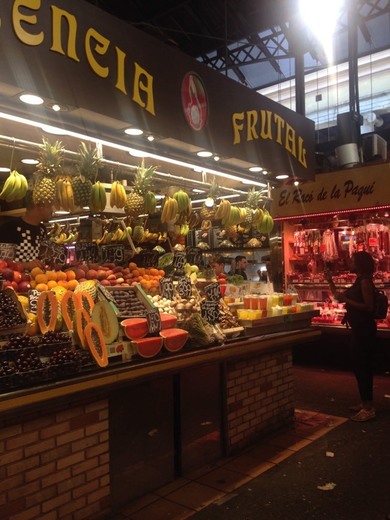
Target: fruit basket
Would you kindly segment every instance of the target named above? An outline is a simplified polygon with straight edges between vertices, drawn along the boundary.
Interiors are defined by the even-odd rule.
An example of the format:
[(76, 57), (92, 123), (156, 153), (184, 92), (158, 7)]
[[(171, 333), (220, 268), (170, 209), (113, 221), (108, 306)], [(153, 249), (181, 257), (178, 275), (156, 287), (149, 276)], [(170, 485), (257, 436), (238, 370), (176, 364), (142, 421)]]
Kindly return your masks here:
[(153, 308), (153, 303), (140, 286), (133, 286), (105, 287), (105, 288), (113, 300), (119, 312), (118, 318), (123, 319), (134, 317), (145, 317), (147, 310)]

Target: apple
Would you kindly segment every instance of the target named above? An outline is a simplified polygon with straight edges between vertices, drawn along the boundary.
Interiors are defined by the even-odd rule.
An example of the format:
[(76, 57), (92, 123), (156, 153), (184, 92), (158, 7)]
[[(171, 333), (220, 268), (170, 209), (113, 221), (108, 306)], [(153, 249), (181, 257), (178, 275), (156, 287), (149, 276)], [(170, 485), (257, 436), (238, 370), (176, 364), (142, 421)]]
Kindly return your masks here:
[(11, 281), (11, 287), (16, 291), (18, 287), (18, 283), (14, 281)]
[(22, 272), (21, 275), (21, 281), (25, 281), (29, 282), (31, 281), (31, 277), (30, 274), (26, 272)]
[(7, 267), (7, 262), (5, 260), (1, 259), (0, 260), (0, 270), (2, 270)]
[(17, 290), (17, 292), (23, 294), (28, 293), (31, 287), (30, 283), (28, 281), (22, 280), (22, 281), (18, 283)]
[(21, 272), (17, 271), (14, 271), (13, 274), (13, 281), (14, 281), (18, 284), (21, 280), (22, 282), (22, 276)]
[(14, 278), (14, 272), (10, 267), (3, 269), (2, 274), (3, 279), (12, 282)]

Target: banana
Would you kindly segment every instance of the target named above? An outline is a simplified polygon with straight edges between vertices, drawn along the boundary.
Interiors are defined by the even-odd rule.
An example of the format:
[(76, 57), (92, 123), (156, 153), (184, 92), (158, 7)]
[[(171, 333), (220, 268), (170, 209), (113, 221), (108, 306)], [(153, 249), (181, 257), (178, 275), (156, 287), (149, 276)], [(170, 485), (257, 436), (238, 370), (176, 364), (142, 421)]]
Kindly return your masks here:
[(99, 195), (100, 207), (100, 211), (104, 211), (106, 206), (107, 202), (106, 194), (104, 186), (100, 183), (99, 184)]
[(93, 184), (91, 195), (90, 205), (90, 209), (94, 212), (99, 212), (103, 210), (101, 210), (100, 191), (100, 182), (98, 181)]
[(13, 172), (14, 180), (13, 187), (11, 191), (6, 198), (6, 202), (12, 202), (16, 200), (19, 200), (19, 196), (21, 188), (21, 179), (19, 175), (16, 175), (16, 172)]
[(116, 189), (117, 197), (117, 203), (116, 205), (118, 209), (121, 209), (125, 207), (127, 197), (125, 188), (118, 180), (117, 183)]
[(166, 223), (167, 221), (168, 205), (168, 201), (169, 197), (167, 196), (166, 196), (164, 201), (162, 211), (160, 221), (161, 219), (161, 223)]
[(23, 199), (25, 196), (28, 190), (28, 183), (27, 178), (23, 175), (17, 172), (16, 173), (20, 176), (21, 182), (21, 188), (20, 199)]
[(118, 207), (118, 198), (117, 181), (115, 181), (111, 184), (110, 197), (110, 206), (111, 208)]
[(167, 221), (169, 222), (175, 219), (178, 212), (178, 203), (175, 198), (170, 198), (169, 203), (169, 212), (167, 217)]
[(15, 175), (13, 171), (11, 171), (5, 182), (2, 190), (0, 194), (0, 199), (3, 200), (7, 200), (7, 198), (13, 190), (14, 189), (15, 181)]
[(68, 207), (70, 212), (74, 212), (75, 210), (74, 196), (73, 189), (72, 185), (69, 179), (69, 178), (65, 180), (68, 202)]

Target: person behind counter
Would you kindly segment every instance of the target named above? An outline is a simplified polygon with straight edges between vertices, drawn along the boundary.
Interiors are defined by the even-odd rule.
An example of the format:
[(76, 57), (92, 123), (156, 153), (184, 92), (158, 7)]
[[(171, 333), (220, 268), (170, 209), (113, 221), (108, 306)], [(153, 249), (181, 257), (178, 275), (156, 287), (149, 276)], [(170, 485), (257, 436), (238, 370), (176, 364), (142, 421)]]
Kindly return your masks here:
[(29, 190), (26, 195), (26, 213), (21, 217), (16, 217), (0, 225), (0, 242), (14, 244), (14, 261), (22, 264), (24, 270), (31, 270), (35, 267), (45, 268), (39, 257), (40, 244), (46, 235), (46, 231), (43, 222), (48, 222), (52, 215), (52, 205), (34, 205), (32, 198), (32, 192)]
[(211, 260), (210, 264), (212, 268), (215, 272), (217, 279), (220, 274), (225, 274), (224, 267), (225, 269), (225, 261), (223, 257), (221, 256), (216, 256)]
[(248, 278), (246, 273), (246, 269), (248, 262), (245, 256), (239, 255), (237, 255), (234, 260), (232, 264), (232, 268), (229, 274), (232, 275), (241, 275), (246, 281)]
[(373, 404), (373, 367), (375, 355), (376, 322), (373, 316), (375, 287), (373, 281), (373, 274), (375, 270), (375, 261), (368, 252), (355, 252), (352, 257), (351, 271), (356, 273), (357, 277), (353, 285), (343, 292), (338, 293), (329, 271), (325, 271), (325, 276), (332, 292), (337, 300), (346, 304), (346, 311), (345, 322), (350, 326), (351, 334), (351, 351), (355, 375), (361, 400), (360, 404), (351, 408), (356, 414), (352, 416), (350, 420), (361, 422), (371, 420), (376, 416)]

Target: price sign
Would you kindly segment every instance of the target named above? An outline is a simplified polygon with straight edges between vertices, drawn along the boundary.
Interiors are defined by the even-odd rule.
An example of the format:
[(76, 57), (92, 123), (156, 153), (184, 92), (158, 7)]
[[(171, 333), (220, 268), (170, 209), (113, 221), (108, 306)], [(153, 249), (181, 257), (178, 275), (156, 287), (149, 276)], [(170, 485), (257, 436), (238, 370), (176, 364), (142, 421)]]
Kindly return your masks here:
[(205, 300), (201, 302), (201, 314), (203, 318), (211, 324), (214, 324), (220, 321), (220, 313), (219, 306), (218, 302)]
[(110, 301), (116, 304), (116, 302), (114, 297), (112, 293), (105, 287), (99, 283), (97, 286), (97, 288), (107, 301)]
[(199, 266), (201, 264), (202, 260), (202, 252), (200, 248), (194, 247), (188, 247), (187, 246), (186, 251), (187, 262), (191, 264), (191, 265), (195, 265)]
[(37, 303), (40, 293), (41, 295), (40, 291), (34, 290), (36, 289), (32, 289), (28, 292), (29, 304), (30, 312), (35, 313), (37, 312)]
[(187, 261), (186, 257), (186, 253), (182, 251), (178, 251), (174, 253), (173, 263), (173, 267), (178, 271), (183, 271), (185, 265)]
[(190, 278), (187, 276), (182, 276), (178, 278), (178, 284), (177, 289), (178, 293), (182, 299), (183, 298), (187, 299), (192, 296), (192, 287)]
[(123, 244), (113, 244), (111, 245), (105, 245), (101, 246), (101, 259), (103, 263), (111, 263), (120, 264), (124, 262), (125, 258), (125, 249)]
[(205, 291), (207, 299), (208, 300), (214, 302), (218, 302), (221, 298), (221, 292), (219, 283), (211, 283), (205, 287)]
[(56, 244), (52, 242), (43, 241), (40, 246), (39, 257), (44, 264), (53, 266), (58, 265), (65, 265), (67, 257), (67, 252), (65, 246), (60, 244)]
[(160, 285), (161, 295), (165, 298), (169, 300), (173, 300), (174, 295), (174, 291), (173, 282), (171, 278), (164, 277), (160, 279)]
[(15, 258), (14, 257), (14, 244), (10, 243), (0, 243), (0, 258), (6, 260)]
[(87, 262), (94, 263), (98, 262), (99, 258), (99, 254), (98, 247), (96, 243), (92, 242), (93, 243), (75, 243), (75, 253), (76, 261), (81, 262)]
[(146, 312), (146, 316), (148, 327), (148, 329), (149, 333), (154, 334), (158, 333), (161, 329), (161, 319), (159, 310), (156, 308), (152, 308), (154, 309), (151, 309)]
[(137, 258), (137, 262), (136, 262), (138, 267), (149, 268), (156, 268), (158, 264), (159, 253), (156, 251), (146, 251), (148, 252), (143, 252), (138, 255)]

